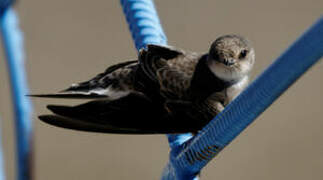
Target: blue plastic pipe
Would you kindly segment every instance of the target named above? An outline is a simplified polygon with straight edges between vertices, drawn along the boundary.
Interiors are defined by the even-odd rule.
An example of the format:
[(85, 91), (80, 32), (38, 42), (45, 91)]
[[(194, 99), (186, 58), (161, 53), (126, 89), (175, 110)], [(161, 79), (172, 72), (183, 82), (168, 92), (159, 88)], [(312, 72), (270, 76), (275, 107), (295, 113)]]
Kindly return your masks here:
[(16, 129), (17, 155), (17, 164), (18, 168), (17, 173), (17, 180), (27, 180), (31, 179), (31, 168), (32, 146), (32, 134), (31, 103), (27, 96), (25, 96), (28, 92), (24, 66), (24, 62), (25, 58), (22, 33), (19, 28), (18, 18), (15, 12), (11, 7), (5, 10), (0, 18), (0, 27), (7, 60), (11, 85), (11, 89), (14, 108)]

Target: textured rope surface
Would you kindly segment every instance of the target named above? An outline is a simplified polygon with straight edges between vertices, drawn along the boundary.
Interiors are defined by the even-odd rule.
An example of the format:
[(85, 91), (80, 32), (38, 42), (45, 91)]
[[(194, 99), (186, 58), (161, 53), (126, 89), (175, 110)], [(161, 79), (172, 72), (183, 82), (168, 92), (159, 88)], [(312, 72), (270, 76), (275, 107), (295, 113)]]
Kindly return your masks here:
[(167, 39), (160, 23), (159, 18), (154, 5), (153, 1), (149, 0), (120, 0), (121, 4), (133, 38), (137, 50), (144, 48), (148, 44), (152, 44), (167, 45)]
[(17, 159), (17, 164), (18, 168), (17, 173), (17, 179), (22, 180), (26, 180), (31, 179), (30, 169), (31, 163), (31, 154), (32, 146), (31, 141), (32, 133), (31, 110), (31, 103), (29, 99), (24, 95), (28, 94), (24, 65), (24, 61), (25, 57), (23, 45), (23, 39), (22, 34), (19, 28), (19, 24), (17, 16), (13, 9), (10, 8), (3, 12), (3, 16), (1, 16), (0, 23), (4, 46), (7, 58), (7, 62), (9, 71), (11, 86), (14, 108), (16, 124)]

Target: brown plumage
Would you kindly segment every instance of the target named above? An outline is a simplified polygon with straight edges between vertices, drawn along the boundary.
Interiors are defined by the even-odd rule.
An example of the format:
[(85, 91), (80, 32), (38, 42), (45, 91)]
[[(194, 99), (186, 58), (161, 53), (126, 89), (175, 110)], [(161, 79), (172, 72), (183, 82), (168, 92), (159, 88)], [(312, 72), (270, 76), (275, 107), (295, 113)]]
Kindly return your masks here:
[(57, 94), (31, 95), (36, 97), (91, 98), (96, 100), (76, 106), (49, 105), (48, 107), (55, 115), (43, 115), (39, 118), (47, 123), (61, 127), (86, 131), (98, 132), (115, 133), (147, 134), (156, 133), (174, 133), (195, 132), (199, 130), (217, 114), (243, 90), (248, 82), (248, 75), (254, 63), (254, 51), (249, 42), (241, 36), (233, 35), (226, 35), (215, 40), (207, 53), (188, 52), (167, 46), (150, 45), (140, 51), (137, 61), (130, 61), (109, 67), (106, 71), (87, 81), (75, 84)]

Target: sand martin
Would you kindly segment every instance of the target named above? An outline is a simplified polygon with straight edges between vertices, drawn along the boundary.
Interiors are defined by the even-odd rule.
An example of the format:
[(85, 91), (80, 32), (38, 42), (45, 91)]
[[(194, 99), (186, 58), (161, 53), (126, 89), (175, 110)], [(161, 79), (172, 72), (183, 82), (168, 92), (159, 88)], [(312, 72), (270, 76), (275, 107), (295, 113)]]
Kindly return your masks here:
[(220, 112), (247, 86), (249, 75), (255, 61), (255, 52), (249, 41), (241, 36), (237, 35), (225, 35), (216, 39), (211, 45), (207, 53), (198, 53), (186, 51), (169, 46), (149, 45), (144, 49), (139, 50), (138, 60), (129, 61), (114, 65), (108, 68), (102, 73), (87, 81), (73, 84), (68, 88), (56, 94), (48, 94), (30, 95), (37, 97), (70, 98), (81, 98), (90, 99), (90, 101), (76, 106), (50, 105), (46, 107), (55, 114), (38, 116), (42, 121), (57, 126), (71, 129), (95, 132), (135, 134), (152, 134), (197, 132)]

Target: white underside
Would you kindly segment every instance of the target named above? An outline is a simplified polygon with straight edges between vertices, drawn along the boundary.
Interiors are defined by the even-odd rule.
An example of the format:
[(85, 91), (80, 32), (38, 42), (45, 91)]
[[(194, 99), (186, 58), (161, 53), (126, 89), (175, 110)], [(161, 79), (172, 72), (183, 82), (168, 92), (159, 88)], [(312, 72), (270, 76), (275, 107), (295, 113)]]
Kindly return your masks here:
[(230, 102), (238, 96), (243, 90), (244, 89), (245, 89), (248, 84), (249, 80), (248, 76), (243, 77), (240, 81), (239, 81), (231, 86), (226, 90), (226, 96), (228, 97), (228, 101)]

